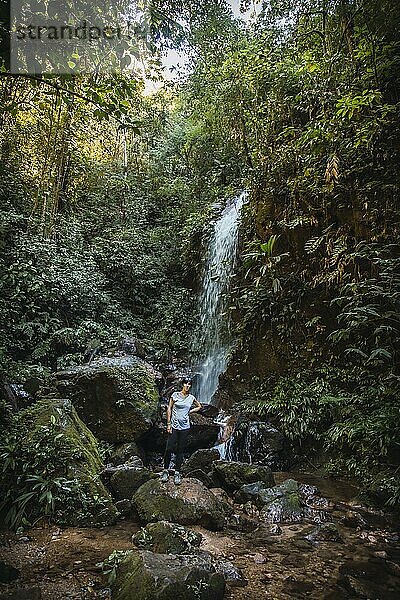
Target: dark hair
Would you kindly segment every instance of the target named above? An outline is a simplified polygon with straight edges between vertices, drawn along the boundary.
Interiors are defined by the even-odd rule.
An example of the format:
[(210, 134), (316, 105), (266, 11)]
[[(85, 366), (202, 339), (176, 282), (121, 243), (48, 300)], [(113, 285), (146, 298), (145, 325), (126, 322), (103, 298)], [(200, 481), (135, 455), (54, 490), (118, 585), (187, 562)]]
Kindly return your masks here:
[(183, 387), (184, 384), (188, 383), (192, 384), (192, 379), (189, 377), (184, 377), (180, 379), (180, 385)]

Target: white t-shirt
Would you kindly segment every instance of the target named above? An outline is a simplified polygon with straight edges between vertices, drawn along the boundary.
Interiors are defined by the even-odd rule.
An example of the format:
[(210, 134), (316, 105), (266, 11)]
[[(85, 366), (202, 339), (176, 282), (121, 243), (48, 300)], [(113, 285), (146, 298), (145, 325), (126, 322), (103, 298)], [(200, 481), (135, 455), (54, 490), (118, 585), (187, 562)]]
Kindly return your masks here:
[(175, 392), (170, 396), (174, 401), (172, 408), (171, 421), (171, 427), (178, 430), (182, 430), (190, 428), (189, 412), (193, 404), (195, 397), (191, 394), (185, 395), (181, 392)]

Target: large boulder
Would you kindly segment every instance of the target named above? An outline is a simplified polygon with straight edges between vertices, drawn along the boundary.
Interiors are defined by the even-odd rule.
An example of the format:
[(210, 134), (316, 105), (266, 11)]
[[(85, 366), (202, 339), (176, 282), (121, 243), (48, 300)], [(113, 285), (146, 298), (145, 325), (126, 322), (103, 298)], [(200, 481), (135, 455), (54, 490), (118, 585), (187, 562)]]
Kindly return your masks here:
[(155, 523), (150, 523), (141, 529), (132, 537), (132, 541), (140, 548), (160, 554), (192, 554), (194, 550), (200, 546), (202, 539), (201, 534), (186, 527), (165, 521), (160, 521)]
[(142, 549), (149, 550), (158, 554), (194, 554), (203, 556), (206, 560), (211, 562), (216, 572), (221, 574), (229, 585), (233, 587), (247, 586), (247, 582), (242, 572), (229, 561), (223, 558), (217, 557), (208, 552), (199, 549), (202, 539), (202, 535), (197, 532), (180, 525), (163, 521), (155, 523), (151, 523), (144, 527), (132, 537), (132, 542)]
[(159, 395), (156, 383), (159, 374), (150, 364), (135, 356), (101, 357), (89, 364), (76, 367), (57, 373), (57, 388), (71, 399), (81, 418), (100, 439), (114, 443), (119, 443), (137, 441), (152, 427), (158, 415), (158, 407)]
[(124, 465), (119, 468), (112, 474), (109, 484), (114, 496), (118, 500), (131, 499), (136, 490), (146, 482), (152, 479), (158, 478), (158, 475), (143, 467), (137, 466)]
[[(30, 470), (35, 467), (39, 482), (55, 496), (53, 520), (61, 524), (84, 526), (98, 526), (114, 524), (118, 513), (110, 495), (99, 477), (102, 467), (102, 463), (98, 443), (95, 437), (78, 416), (76, 411), (68, 399), (43, 398), (31, 407), (22, 411), (18, 415), (14, 433), (18, 447), (18, 453), (23, 459), (22, 473), (14, 472), (18, 477), (17, 481), (10, 481), (9, 485), (18, 489), (18, 481), (26, 481), (26, 464)], [(37, 518), (46, 512), (49, 508), (40, 497), (41, 491), (32, 482), (32, 491), (38, 490), (27, 510), (30, 518)]]
[(113, 600), (223, 600), (225, 588), (225, 581), (223, 575), (216, 572), (211, 557), (207, 555), (189, 555), (155, 554), (149, 551), (142, 550), (130, 554), (119, 566), (116, 579), (113, 585)]
[(234, 492), (246, 484), (257, 482), (262, 482), (265, 487), (272, 487), (275, 483), (271, 469), (267, 466), (255, 465), (238, 462), (230, 462), (221, 460), (213, 463), (212, 468), (212, 472), (214, 476), (219, 482), (221, 487), (230, 493)]
[(162, 520), (178, 523), (184, 525), (200, 525), (211, 530), (219, 530), (223, 528), (226, 515), (232, 513), (232, 508), (223, 502), (196, 479), (184, 478), (180, 486), (176, 486), (172, 481), (164, 484), (159, 480), (148, 481), (137, 490), (132, 499), (133, 504), (141, 520), (146, 523)]

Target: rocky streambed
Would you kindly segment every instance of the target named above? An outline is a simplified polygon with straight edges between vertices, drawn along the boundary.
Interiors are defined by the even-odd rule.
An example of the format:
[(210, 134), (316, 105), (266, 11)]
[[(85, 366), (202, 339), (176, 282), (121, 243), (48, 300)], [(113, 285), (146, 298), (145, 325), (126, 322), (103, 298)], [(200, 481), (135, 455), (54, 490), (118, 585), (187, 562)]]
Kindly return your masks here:
[[(0, 598), (34, 600), (86, 599), (219, 598), (229, 599), (266, 598), (278, 600), (288, 598), (340, 599), (361, 598), (397, 600), (400, 594), (400, 550), (395, 522), (390, 516), (358, 504), (355, 498), (357, 490), (346, 484), (305, 474), (278, 472), (268, 475), (265, 468), (257, 473), (240, 464), (217, 461), (213, 469), (225, 474), (218, 479), (223, 487), (209, 489), (197, 479), (186, 477), (179, 488), (171, 482), (163, 486), (158, 479), (151, 478), (134, 493), (132, 503), (137, 518), (128, 517), (104, 528), (48, 527), (44, 521), (20, 535), (3, 531), (0, 546), (1, 575)], [(115, 567), (116, 578), (112, 582), (104, 572)], [(252, 480), (256, 474), (263, 477), (258, 482), (243, 483), (246, 478)]]

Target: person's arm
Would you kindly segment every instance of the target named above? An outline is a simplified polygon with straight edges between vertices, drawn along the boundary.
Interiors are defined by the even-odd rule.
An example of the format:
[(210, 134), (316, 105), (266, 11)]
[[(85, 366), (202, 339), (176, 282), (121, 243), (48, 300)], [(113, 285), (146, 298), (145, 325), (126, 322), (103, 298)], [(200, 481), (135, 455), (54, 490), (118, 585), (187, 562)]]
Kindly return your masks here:
[(166, 412), (167, 422), (167, 433), (172, 433), (171, 418), (172, 413), (172, 409), (174, 402), (174, 401), (171, 395)]
[(202, 407), (201, 403), (196, 399), (194, 399), (192, 406), (194, 406), (194, 408), (191, 408), (190, 412), (189, 410), (189, 415), (196, 412), (200, 411)]

